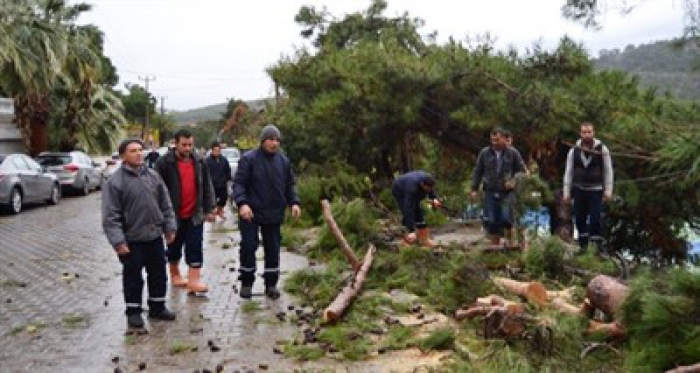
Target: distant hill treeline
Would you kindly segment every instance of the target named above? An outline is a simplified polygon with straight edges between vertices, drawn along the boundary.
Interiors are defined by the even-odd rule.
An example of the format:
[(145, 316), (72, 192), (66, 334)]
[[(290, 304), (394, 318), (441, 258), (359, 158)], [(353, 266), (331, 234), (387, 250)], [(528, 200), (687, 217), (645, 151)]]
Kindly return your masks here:
[[(172, 111), (168, 113), (178, 125), (195, 124), (210, 120), (220, 120), (226, 111), (227, 103), (219, 103), (185, 111)], [(258, 111), (264, 109), (267, 101), (272, 100), (268, 98), (269, 99), (262, 99), (247, 101), (248, 106), (251, 110)]]
[(678, 98), (696, 100), (700, 98), (700, 48), (695, 44), (691, 43), (681, 46), (675, 46), (673, 41), (659, 41), (635, 46), (630, 45), (623, 49), (602, 50), (598, 58), (594, 60), (596, 66), (601, 69), (614, 69), (626, 71), (639, 77), (641, 83), (646, 86), (656, 86), (659, 94), (667, 92)]

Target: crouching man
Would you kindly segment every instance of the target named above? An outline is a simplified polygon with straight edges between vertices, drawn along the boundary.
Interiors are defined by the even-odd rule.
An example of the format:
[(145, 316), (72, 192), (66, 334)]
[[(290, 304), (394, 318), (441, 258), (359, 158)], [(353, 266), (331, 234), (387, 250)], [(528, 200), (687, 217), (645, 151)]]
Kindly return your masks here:
[(165, 299), (167, 283), (165, 249), (163, 234), (168, 244), (174, 240), (177, 227), (174, 213), (165, 184), (158, 174), (143, 164), (143, 143), (137, 139), (127, 139), (120, 144), (118, 150), (123, 161), (121, 167), (107, 181), (103, 187), (102, 200), (102, 226), (109, 242), (113, 247), (123, 267), (122, 279), (128, 327), (141, 328), (145, 325), (141, 313), (142, 294), (144, 282), (141, 271), (145, 268), (147, 273), (149, 318), (170, 321), (175, 320), (176, 315), (165, 307)]
[(426, 247), (432, 247), (436, 244), (430, 239), (428, 230), (423, 211), (420, 205), (421, 201), (427, 196), (431, 201), (432, 205), (437, 208), (441, 205), (434, 192), (435, 182), (435, 178), (427, 172), (418, 170), (407, 173), (396, 178), (392, 185), (392, 193), (401, 211), (403, 217), (402, 223), (409, 233), (405, 236), (405, 242), (411, 244), (417, 241), (419, 245)]

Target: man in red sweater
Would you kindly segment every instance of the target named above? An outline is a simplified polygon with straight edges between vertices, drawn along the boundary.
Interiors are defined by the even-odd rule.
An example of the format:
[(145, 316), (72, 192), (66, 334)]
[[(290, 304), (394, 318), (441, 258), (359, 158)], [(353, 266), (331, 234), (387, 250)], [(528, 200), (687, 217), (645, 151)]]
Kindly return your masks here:
[[(201, 269), (203, 265), (203, 221), (213, 222), (215, 218), (213, 213), (215, 206), (214, 192), (208, 168), (203, 160), (194, 153), (194, 137), (188, 130), (180, 130), (175, 135), (175, 149), (164, 156), (159, 158), (154, 169), (160, 174), (168, 188), (172, 204), (177, 216), (178, 228), (174, 242), (168, 246), (167, 254), (172, 284), (177, 287), (186, 287), (190, 293), (202, 293), (208, 291), (208, 287), (201, 280)], [(181, 277), (179, 270), (179, 263), (184, 245), (185, 260), (189, 268), (187, 282)]]

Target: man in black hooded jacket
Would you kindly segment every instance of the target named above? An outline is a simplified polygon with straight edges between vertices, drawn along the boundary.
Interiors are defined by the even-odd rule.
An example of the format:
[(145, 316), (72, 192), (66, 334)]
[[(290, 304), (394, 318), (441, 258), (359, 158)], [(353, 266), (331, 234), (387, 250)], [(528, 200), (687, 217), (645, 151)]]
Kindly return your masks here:
[(261, 232), (265, 254), (265, 268), (264, 272), (265, 294), (272, 299), (279, 299), (280, 293), (276, 286), (279, 279), (280, 270), (279, 265), (281, 237), (281, 226), (287, 206), (291, 206), (292, 216), (297, 220), (301, 213), (299, 200), (295, 190), (295, 177), (288, 158), (279, 152), (281, 136), (279, 129), (271, 124), (264, 127), (260, 138), (261, 144), (259, 148), (246, 153), (241, 157), (234, 180), (232, 195), (239, 212), (239, 227), (241, 237), (239, 277), (242, 283), (240, 296), (247, 299), (251, 298), (256, 269), (255, 253), (259, 244), (258, 232)]

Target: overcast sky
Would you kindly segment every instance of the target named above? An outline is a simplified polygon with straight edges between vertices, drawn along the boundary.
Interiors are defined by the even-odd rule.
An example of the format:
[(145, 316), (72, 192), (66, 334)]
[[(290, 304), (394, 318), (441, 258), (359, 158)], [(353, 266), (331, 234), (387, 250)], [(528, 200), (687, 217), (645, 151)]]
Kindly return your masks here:
[[(371, 0), (255, 0), (249, 1), (221, 0), (82, 0), (94, 5), (93, 10), (85, 15), (79, 22), (96, 24), (106, 35), (105, 51), (117, 68), (120, 78), (120, 87), (127, 83), (145, 84), (139, 77), (156, 76), (148, 88), (157, 97), (165, 96), (165, 110), (183, 110), (224, 102), (229, 98), (252, 99), (273, 96), (273, 85), (264, 70), (305, 43), (293, 18), (302, 5), (324, 6), (339, 19), (345, 14), (366, 9)], [(594, 57), (602, 49), (623, 48), (627, 45), (667, 39), (681, 35), (683, 26), (683, 0), (626, 0), (639, 6), (631, 13), (621, 18), (617, 9), (609, 9), (603, 18), (604, 28), (599, 31), (588, 30), (561, 17), (560, 8), (565, 0), (389, 0), (387, 15), (394, 16), (406, 12), (425, 21), (421, 34), (437, 31), (439, 43), (452, 36), (459, 41), (488, 32), (497, 38), (497, 47), (502, 48), (513, 45), (522, 50), (537, 41), (552, 49), (565, 33), (585, 45)]]

